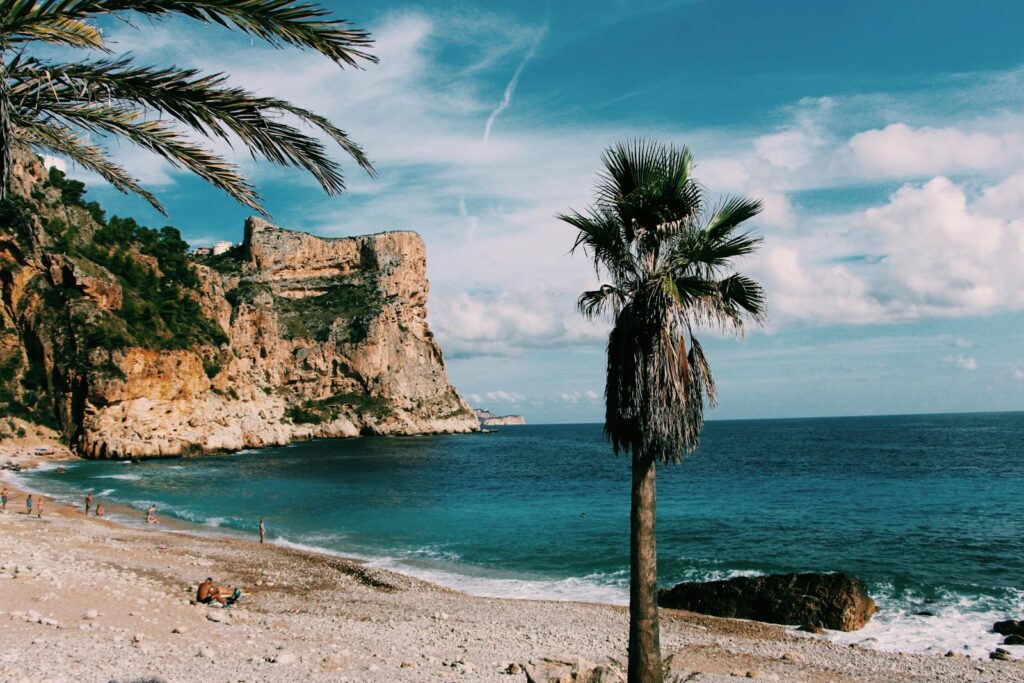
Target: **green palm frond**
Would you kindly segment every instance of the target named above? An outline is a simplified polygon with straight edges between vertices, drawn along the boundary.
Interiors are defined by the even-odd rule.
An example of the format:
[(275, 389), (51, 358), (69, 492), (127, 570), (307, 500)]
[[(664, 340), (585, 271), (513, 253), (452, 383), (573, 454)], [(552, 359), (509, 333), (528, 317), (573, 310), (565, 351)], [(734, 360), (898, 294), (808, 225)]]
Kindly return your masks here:
[(715, 241), (723, 239), (739, 225), (753, 218), (763, 210), (763, 202), (759, 200), (753, 200), (741, 197), (729, 197), (715, 210), (709, 220), (705, 229), (710, 239)]
[[(110, 161), (104, 150), (82, 133), (110, 139), (123, 138), (156, 153), (175, 166), (189, 170), (252, 209), (266, 215), (252, 184), (222, 157), (195, 141), (199, 137), (241, 142), (256, 157), (311, 173), (327, 194), (339, 194), (346, 188), (341, 166), (331, 158), (320, 136), (335, 143), (373, 178), (376, 174), (366, 154), (344, 131), (319, 114), (286, 101), (231, 86), (223, 73), (204, 74), (195, 69), (143, 67), (124, 57), (65, 64), (38, 59), (27, 52), (38, 42), (109, 52), (95, 20), (110, 15), (130, 21), (133, 14), (160, 18), (175, 15), (239, 30), (277, 47), (289, 46), (315, 50), (343, 67), (378, 61), (366, 51), (373, 45), (368, 33), (330, 15), (324, 7), (299, 0), (12, 0), (0, 4), (0, 199), (7, 191), (15, 145), (54, 152), (99, 173), (121, 191), (136, 193), (162, 210), (155, 197), (142, 189), (126, 171)], [(68, 136), (62, 143), (56, 135)]]
[(578, 309), (586, 318), (593, 319), (605, 315), (616, 315), (621, 309), (624, 303), (622, 293), (614, 287), (607, 285), (602, 285), (600, 289), (583, 292), (577, 302)]
[(233, 27), (276, 46), (288, 45), (315, 50), (340, 64), (358, 66), (358, 60), (373, 62), (377, 59), (365, 51), (372, 42), (367, 32), (349, 27), (348, 21), (332, 19), (326, 9), (315, 4), (289, 0), (14, 0), (0, 15), (0, 29), (11, 44), (38, 39), (55, 24), (68, 21), (86, 21), (97, 16), (131, 12), (151, 16), (181, 15), (201, 22)]
[(162, 213), (166, 214), (165, 209), (155, 196), (148, 192), (123, 168), (109, 160), (102, 148), (88, 143), (85, 138), (74, 130), (54, 121), (47, 123), (39, 121), (20, 121), (19, 133), (22, 137), (22, 142), (34, 148), (54, 153), (100, 175), (116, 189), (122, 192), (136, 194), (143, 198)]
[[(244, 205), (267, 216), (260, 203), (260, 198), (251, 185), (238, 171), (236, 167), (218, 155), (193, 142), (162, 120), (144, 120), (136, 109), (114, 105), (86, 105), (74, 103), (64, 104), (50, 103), (46, 108), (47, 115), (60, 121), (65, 125), (79, 128), (92, 133), (121, 137), (162, 157), (174, 166), (187, 169), (225, 192)], [(14, 119), (15, 126), (19, 125), (21, 119)]]

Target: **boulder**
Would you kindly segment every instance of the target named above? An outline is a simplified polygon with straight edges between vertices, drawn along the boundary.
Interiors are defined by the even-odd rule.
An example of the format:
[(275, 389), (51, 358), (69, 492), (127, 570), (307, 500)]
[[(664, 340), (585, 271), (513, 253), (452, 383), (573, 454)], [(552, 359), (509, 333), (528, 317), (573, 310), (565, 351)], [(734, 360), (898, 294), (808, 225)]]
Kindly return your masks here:
[(1024, 636), (1024, 621), (1016, 620), (1006, 620), (1004, 621), (996, 622), (993, 627), (993, 630), (998, 634), (1006, 636), (1013, 635), (1019, 635)]
[(1004, 639), (1003, 644), (1006, 645), (1024, 645), (1024, 636), (1016, 634), (1011, 634)]
[(661, 607), (686, 610), (721, 617), (747, 619), (764, 622), (851, 631), (862, 628), (876, 611), (875, 601), (868, 595), (864, 581), (847, 574), (792, 573), (791, 574), (751, 577), (738, 577), (723, 581), (681, 583), (672, 588), (660, 591), (658, 601)]

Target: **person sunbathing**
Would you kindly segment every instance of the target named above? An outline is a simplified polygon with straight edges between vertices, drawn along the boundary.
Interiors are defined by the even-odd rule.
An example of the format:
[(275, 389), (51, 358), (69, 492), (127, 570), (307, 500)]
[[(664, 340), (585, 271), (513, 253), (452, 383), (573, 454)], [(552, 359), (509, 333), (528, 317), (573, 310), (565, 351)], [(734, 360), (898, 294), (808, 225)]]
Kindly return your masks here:
[(217, 586), (213, 584), (212, 577), (208, 577), (205, 581), (201, 582), (197, 588), (196, 601), (202, 604), (211, 604), (217, 601), (223, 608), (233, 604), (243, 595), (239, 588), (233, 588), (226, 586)]

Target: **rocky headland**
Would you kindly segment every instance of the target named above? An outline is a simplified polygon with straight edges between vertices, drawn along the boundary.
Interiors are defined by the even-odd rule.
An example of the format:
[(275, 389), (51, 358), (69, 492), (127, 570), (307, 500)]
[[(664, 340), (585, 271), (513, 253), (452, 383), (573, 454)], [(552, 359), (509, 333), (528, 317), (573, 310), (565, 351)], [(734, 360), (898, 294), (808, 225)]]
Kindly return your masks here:
[[(176, 228), (148, 229), (130, 219), (108, 218), (96, 203), (84, 201), (84, 186), (28, 157), (17, 160), (12, 197), (0, 206), (0, 407), (12, 416), (56, 430), (76, 453), (93, 459), (164, 456), (279, 445), (306, 438), (468, 432), (479, 428), (476, 417), (447, 379), (442, 353), (425, 320), (428, 288), (424, 242), (415, 232), (390, 232), (350, 238), (326, 239), (283, 229), (256, 218), (246, 221), (243, 242), (229, 253), (193, 259)], [(18, 431), (13, 421), (0, 421), (0, 431)]]
[(524, 425), (525, 421), (524, 417), (519, 415), (511, 415), (499, 416), (485, 409), (474, 409), (473, 412), (480, 423), (481, 427), (517, 425)]

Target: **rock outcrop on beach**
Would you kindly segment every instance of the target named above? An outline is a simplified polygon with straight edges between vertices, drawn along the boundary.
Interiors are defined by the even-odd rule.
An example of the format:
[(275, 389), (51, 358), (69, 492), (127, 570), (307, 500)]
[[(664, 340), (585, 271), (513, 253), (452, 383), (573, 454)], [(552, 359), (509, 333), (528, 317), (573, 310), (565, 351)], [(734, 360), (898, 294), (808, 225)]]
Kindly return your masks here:
[(253, 217), (246, 222), (243, 243), (224, 255), (191, 258), (176, 229), (149, 230), (128, 219), (107, 218), (97, 203), (83, 201), (84, 186), (45, 169), (37, 158), (19, 158), (11, 198), (0, 207), (0, 410), (57, 429), (78, 453), (93, 458), (149, 457), (279, 445), (304, 438), (466, 432), (480, 428), (472, 411), (448, 381), (441, 351), (426, 322), (427, 283), (425, 245), (415, 232), (393, 232), (331, 240), (280, 228)]
[(524, 416), (514, 415), (499, 416), (485, 409), (474, 409), (473, 412), (480, 423), (481, 427), (498, 426), (521, 425), (525, 424)]
[(875, 601), (868, 595), (864, 581), (845, 573), (823, 574), (809, 573), (795, 574), (748, 577), (739, 577), (722, 581), (680, 583), (673, 588), (660, 591), (658, 601), (661, 607), (685, 610), (714, 616), (746, 619), (763, 622), (851, 631), (861, 629), (876, 611)]

